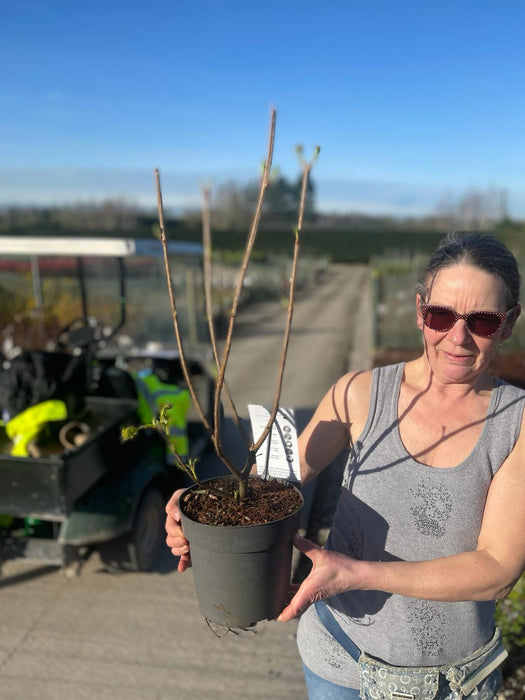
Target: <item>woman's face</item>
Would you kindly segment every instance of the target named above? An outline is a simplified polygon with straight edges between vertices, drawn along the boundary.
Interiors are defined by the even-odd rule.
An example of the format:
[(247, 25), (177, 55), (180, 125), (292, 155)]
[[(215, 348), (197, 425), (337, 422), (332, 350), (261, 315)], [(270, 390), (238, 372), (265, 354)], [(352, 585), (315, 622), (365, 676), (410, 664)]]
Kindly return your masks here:
[[(487, 368), (496, 351), (500, 340), (509, 337), (512, 327), (512, 322), (506, 321), (495, 334), (487, 338), (475, 335), (470, 332), (464, 319), (460, 319), (446, 332), (434, 331), (423, 324), (422, 316), (418, 312), (418, 326), (422, 331), (428, 360), (433, 373), (444, 382), (466, 382), (474, 379)], [(450, 307), (462, 315), (472, 311), (486, 311), (507, 312), (503, 283), (498, 278), (491, 274), (465, 263), (462, 263), (439, 270), (432, 282), (424, 303)]]

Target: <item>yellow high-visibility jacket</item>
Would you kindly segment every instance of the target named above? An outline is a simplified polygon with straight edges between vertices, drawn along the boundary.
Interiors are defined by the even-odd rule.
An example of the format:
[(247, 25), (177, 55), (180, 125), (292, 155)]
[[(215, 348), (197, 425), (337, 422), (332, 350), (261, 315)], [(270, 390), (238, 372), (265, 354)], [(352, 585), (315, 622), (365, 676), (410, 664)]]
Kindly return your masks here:
[(29, 455), (27, 447), (30, 442), (37, 437), (44, 425), (50, 421), (66, 420), (67, 416), (67, 408), (65, 403), (60, 400), (48, 400), (29, 407), (15, 416), (5, 424), (5, 430), (7, 435), (13, 444), (10, 455), (24, 457)]
[[(158, 414), (163, 406), (169, 403), (172, 407), (168, 413), (169, 436), (176, 451), (183, 461), (187, 459), (189, 452), (189, 446), (187, 432), (187, 415), (191, 400), (189, 391), (174, 384), (163, 383), (151, 370), (144, 370), (134, 375), (138, 396), (138, 412), (141, 422), (148, 423)], [(169, 462), (172, 456), (168, 453)]]

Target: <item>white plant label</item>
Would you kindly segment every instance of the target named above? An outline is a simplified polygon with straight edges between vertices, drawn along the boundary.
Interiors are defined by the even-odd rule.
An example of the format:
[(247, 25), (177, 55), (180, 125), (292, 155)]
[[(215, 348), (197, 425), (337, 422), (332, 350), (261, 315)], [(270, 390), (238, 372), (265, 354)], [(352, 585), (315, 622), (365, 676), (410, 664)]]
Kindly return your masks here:
[[(268, 436), (256, 454), (257, 474), (261, 476), (267, 476), (295, 481), (300, 481), (300, 470), (297, 439), (297, 433), (294, 410), (279, 407), (276, 418)], [(248, 406), (253, 435), (255, 440), (260, 436), (268, 422), (270, 415), (269, 411), (263, 406), (249, 404)]]

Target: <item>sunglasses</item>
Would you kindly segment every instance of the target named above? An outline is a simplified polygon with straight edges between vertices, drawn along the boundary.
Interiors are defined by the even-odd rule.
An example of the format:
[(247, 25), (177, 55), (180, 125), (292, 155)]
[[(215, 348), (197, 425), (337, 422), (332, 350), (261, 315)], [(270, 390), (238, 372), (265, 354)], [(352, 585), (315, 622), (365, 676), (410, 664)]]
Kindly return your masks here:
[(466, 314), (460, 314), (451, 308), (437, 305), (427, 304), (421, 304), (419, 308), (425, 325), (432, 330), (440, 332), (445, 332), (450, 330), (459, 319), (465, 320), (469, 331), (474, 335), (486, 338), (491, 336), (498, 332), (509, 315), (514, 310), (514, 306), (505, 313), (501, 313), (488, 311), (473, 311)]

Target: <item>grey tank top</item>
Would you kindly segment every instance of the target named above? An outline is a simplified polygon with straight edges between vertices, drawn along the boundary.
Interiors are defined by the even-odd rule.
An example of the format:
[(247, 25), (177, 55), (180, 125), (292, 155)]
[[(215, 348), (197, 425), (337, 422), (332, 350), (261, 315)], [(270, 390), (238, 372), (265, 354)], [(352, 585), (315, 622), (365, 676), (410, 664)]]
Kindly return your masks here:
[[(326, 547), (360, 560), (377, 561), (428, 560), (476, 548), (486, 497), (492, 478), (513, 448), (519, 435), (525, 402), (525, 391), (496, 379), (481, 435), (469, 456), (453, 468), (434, 468), (415, 461), (403, 446), (398, 429), (398, 398), (404, 371), (404, 363), (374, 369), (367, 422), (350, 453), (344, 474), (341, 494)], [(467, 656), (490, 639), (494, 630), (494, 602), (445, 602), (424, 600), (376, 591), (352, 591), (330, 598), (329, 604), (337, 620), (359, 648), (391, 664), (403, 666), (442, 665)], [(357, 665), (323, 627), (312, 606), (302, 615), (298, 630), (298, 647), (303, 662), (318, 676), (347, 687), (359, 687)]]

